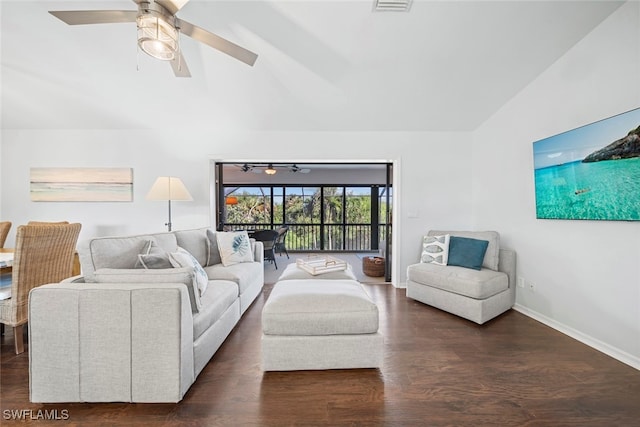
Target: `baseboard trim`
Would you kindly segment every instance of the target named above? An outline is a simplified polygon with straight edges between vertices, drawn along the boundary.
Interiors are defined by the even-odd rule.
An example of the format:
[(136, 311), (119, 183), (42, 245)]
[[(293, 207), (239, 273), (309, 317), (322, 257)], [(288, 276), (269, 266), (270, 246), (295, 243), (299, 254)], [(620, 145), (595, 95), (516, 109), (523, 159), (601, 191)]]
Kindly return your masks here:
[(640, 371), (640, 358), (634, 356), (628, 353), (592, 337), (554, 320), (533, 310), (516, 303), (513, 309), (527, 316), (583, 343), (611, 357)]

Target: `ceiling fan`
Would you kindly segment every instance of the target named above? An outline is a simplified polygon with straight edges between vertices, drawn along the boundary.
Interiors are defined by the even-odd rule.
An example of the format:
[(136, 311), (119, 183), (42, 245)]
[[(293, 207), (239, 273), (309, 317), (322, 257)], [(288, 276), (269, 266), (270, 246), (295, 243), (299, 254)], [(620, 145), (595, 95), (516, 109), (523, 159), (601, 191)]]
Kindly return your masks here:
[(290, 167), (290, 171), (294, 173), (298, 173), (306, 174), (310, 172), (311, 170), (308, 168), (301, 168), (295, 164), (294, 164)]
[(251, 172), (259, 174), (264, 172), (269, 175), (272, 175), (276, 173), (278, 169), (287, 169), (293, 173), (300, 173), (305, 174), (309, 173), (312, 169), (305, 168), (301, 168), (295, 164), (288, 165), (286, 164), (279, 165), (275, 165), (271, 163), (267, 164), (250, 164), (246, 163), (241, 165), (235, 165), (243, 172)]
[(190, 0), (133, 0), (138, 6), (138, 11), (119, 10), (50, 11), (51, 14), (69, 25), (76, 25), (135, 22), (137, 26), (138, 45), (144, 52), (153, 57), (162, 60), (169, 61), (176, 77), (191, 77), (190, 73), (180, 50), (179, 35), (181, 33), (207, 45), (249, 65), (253, 66), (257, 58), (256, 54), (225, 39), (177, 17), (174, 15)]
[(262, 170), (256, 168), (256, 165), (246, 163), (242, 165), (234, 165), (239, 168), (240, 168), (241, 171), (244, 172), (262, 173)]

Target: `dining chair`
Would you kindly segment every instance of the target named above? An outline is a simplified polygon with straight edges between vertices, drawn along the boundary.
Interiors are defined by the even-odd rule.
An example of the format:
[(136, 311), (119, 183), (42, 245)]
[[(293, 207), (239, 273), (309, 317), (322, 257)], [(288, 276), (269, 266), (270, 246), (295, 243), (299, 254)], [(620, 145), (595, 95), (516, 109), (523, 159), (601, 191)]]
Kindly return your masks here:
[(24, 352), (23, 325), (28, 322), (28, 299), (30, 290), (41, 285), (51, 283), (57, 283), (64, 279), (72, 276), (74, 257), (81, 224), (35, 224), (21, 225), (17, 229), (14, 257), (12, 266), (11, 289), (11, 297), (0, 301), (0, 324), (13, 327), (15, 348), (16, 354)]
[(278, 238), (278, 232), (275, 230), (258, 230), (253, 234), (253, 238), (257, 241), (263, 242), (264, 250), (264, 259), (274, 263), (276, 270), (278, 269), (274, 250), (277, 238)]
[(0, 223), (0, 248), (4, 248), (4, 244), (12, 224), (10, 221), (3, 221), (1, 222)]
[(288, 224), (283, 226), (279, 227), (277, 231), (278, 231), (278, 235), (274, 249), (280, 256), (284, 252), (289, 260), (289, 255), (286, 246), (286, 238), (289, 228)]
[(52, 225), (65, 224), (69, 224), (69, 222), (67, 221), (52, 222), (42, 221), (29, 221), (27, 225)]

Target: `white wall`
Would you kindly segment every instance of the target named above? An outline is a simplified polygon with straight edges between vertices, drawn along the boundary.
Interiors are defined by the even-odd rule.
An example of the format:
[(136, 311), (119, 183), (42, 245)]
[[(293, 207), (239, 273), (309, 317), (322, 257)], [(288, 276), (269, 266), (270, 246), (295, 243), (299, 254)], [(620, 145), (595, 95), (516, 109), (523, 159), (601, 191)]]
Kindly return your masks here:
[[(2, 130), (2, 209), (0, 217), (17, 225), (32, 220), (66, 220), (82, 222), (81, 239), (97, 236), (162, 231), (167, 218), (166, 203), (145, 200), (146, 193), (158, 175), (180, 176), (195, 200), (191, 202), (174, 202), (172, 223), (175, 230), (211, 225), (209, 188), (210, 159), (302, 160), (371, 160), (394, 161), (399, 165), (399, 178), (394, 190), (399, 209), (394, 215), (394, 225), (399, 245), (396, 286), (404, 284), (406, 266), (418, 259), (421, 235), (430, 227), (468, 227), (471, 223), (471, 155), (471, 137), (465, 133), (346, 132), (342, 133), (318, 132), (216, 132), (204, 129), (170, 130)], [(29, 168), (47, 167), (132, 167), (134, 171), (134, 201), (130, 203), (73, 203), (31, 202), (29, 192)], [(418, 217), (406, 218), (405, 212), (415, 213)], [(15, 238), (15, 226), (7, 242)]]
[(499, 230), (506, 245), (518, 252), (518, 275), (535, 284), (534, 292), (518, 288), (517, 301), (519, 309), (546, 323), (640, 369), (640, 222), (536, 220), (532, 151), (533, 142), (640, 106), (640, 2), (631, 2), (624, 5), (499, 111), (474, 134), (473, 213), (476, 228)]

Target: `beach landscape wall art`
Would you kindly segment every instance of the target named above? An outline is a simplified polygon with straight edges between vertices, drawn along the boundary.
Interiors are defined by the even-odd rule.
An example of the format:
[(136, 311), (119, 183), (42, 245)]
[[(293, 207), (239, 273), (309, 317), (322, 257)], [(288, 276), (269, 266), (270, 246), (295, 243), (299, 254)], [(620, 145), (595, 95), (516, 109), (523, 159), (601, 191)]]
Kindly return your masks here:
[(131, 202), (133, 198), (133, 170), (129, 168), (56, 168), (38, 167), (30, 169), (30, 193), (32, 201), (41, 202)]
[(533, 145), (536, 207), (536, 217), (543, 219), (605, 220), (640, 221), (640, 108), (638, 108), (561, 134), (537, 141)]

